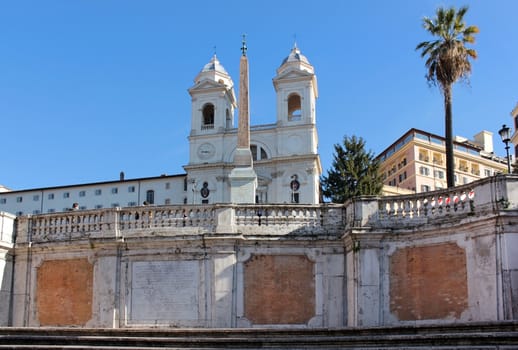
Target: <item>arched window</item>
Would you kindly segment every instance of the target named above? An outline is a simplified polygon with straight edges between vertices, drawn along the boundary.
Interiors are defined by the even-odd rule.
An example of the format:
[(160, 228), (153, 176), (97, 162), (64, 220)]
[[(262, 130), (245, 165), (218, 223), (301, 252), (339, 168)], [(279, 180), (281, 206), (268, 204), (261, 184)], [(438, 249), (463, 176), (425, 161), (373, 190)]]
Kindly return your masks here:
[(252, 154), (252, 159), (255, 161), (260, 160), (264, 160), (268, 159), (268, 156), (266, 151), (260, 146), (253, 144), (251, 145), (250, 146), (250, 150)]
[(202, 130), (209, 129), (213, 129), (214, 127), (214, 105), (210, 103), (208, 103), (203, 106), (202, 113), (203, 117), (202, 124)]
[(291, 94), (288, 98), (288, 120), (300, 120), (301, 118), (301, 97), (297, 94), (293, 93), (295, 94)]

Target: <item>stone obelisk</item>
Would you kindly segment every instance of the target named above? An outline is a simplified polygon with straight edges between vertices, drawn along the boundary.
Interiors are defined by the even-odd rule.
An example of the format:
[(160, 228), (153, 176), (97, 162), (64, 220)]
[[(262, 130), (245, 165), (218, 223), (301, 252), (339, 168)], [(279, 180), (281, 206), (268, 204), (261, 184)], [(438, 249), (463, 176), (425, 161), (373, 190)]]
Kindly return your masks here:
[(243, 35), (242, 54), (240, 61), (239, 94), (238, 105), (238, 122), (237, 145), (234, 155), (233, 161), (234, 167), (229, 175), (230, 191), (230, 199), (232, 203), (248, 204), (255, 203), (255, 198), (257, 183), (257, 176), (253, 168), (252, 155), (250, 149), (250, 127), (249, 104), (249, 84), (247, 50), (245, 38)]

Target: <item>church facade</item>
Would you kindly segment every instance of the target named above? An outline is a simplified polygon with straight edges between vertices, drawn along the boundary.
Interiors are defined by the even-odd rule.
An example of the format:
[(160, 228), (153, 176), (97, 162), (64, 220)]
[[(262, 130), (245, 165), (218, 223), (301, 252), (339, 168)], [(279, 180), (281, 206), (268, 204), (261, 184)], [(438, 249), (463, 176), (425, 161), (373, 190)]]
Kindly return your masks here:
[[(276, 109), (276, 124), (250, 126), (250, 149), (253, 160), (253, 168), (257, 175), (256, 203), (300, 203), (315, 204), (319, 202), (319, 178), (322, 171), (318, 153), (318, 142), (315, 105), (318, 94), (316, 78), (313, 67), (296, 46), (278, 69), (273, 81), (277, 96)], [(191, 130), (189, 137), (190, 149), (189, 164), (184, 167), (188, 175), (189, 186), (201, 195), (193, 203), (231, 203), (228, 177), (234, 166), (233, 162), (239, 132), (234, 124), (234, 111), (237, 106), (233, 81), (215, 55), (196, 77), (194, 86), (189, 89), (192, 103)]]

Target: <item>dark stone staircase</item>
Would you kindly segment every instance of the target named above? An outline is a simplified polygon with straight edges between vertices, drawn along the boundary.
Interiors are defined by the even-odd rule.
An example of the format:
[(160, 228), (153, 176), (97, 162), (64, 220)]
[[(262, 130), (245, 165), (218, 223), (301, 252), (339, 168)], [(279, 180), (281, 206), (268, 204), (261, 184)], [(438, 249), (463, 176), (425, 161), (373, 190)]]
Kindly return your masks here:
[(167, 329), (163, 328), (133, 329), (36, 328), (16, 328), (12, 327), (0, 328), (0, 349), (218, 349), (442, 349), (518, 349), (518, 322), (469, 323), (442, 325), (403, 326), (330, 329), (212, 329)]

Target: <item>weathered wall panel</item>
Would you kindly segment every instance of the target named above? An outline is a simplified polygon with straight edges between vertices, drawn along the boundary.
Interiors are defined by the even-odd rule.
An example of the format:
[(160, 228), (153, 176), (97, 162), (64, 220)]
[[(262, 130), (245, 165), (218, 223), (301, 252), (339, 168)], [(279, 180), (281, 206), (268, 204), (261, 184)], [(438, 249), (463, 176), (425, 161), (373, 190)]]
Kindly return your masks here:
[(68, 260), (56, 260), (44, 261), (38, 269), (37, 276), (37, 307), (39, 323), (42, 326), (85, 326), (92, 316), (93, 276), (93, 265), (86, 259), (70, 259)]
[(315, 291), (314, 264), (305, 256), (289, 255), (285, 256), (279, 255), (254, 255), (244, 265), (245, 316), (255, 324), (306, 324), (315, 314)]
[(441, 319), (449, 317), (459, 318), (468, 305), (467, 271), (465, 250), (454, 243), (444, 243), (433, 245), (402, 248), (397, 250), (390, 258), (390, 311), (403, 321), (432, 319)]

